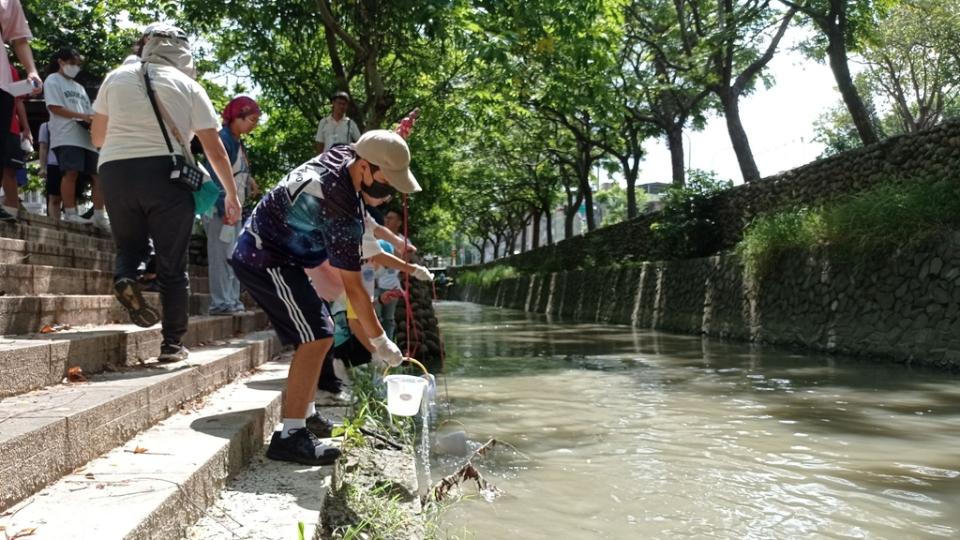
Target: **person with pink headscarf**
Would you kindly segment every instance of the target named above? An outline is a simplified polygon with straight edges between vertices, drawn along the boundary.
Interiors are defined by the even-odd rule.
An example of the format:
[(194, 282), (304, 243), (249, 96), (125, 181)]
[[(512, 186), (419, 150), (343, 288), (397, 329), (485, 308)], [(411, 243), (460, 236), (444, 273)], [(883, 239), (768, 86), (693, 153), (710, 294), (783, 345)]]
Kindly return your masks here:
[[(244, 307), (240, 299), (240, 284), (227, 262), (234, 249), (236, 239), (242, 226), (242, 221), (232, 225), (225, 224), (223, 219), (224, 195), (221, 195), (211, 213), (201, 217), (206, 232), (210, 297), (209, 314), (214, 315), (228, 315), (244, 311)], [(253, 177), (242, 140), (243, 136), (249, 134), (257, 125), (262, 113), (256, 101), (246, 96), (239, 96), (232, 99), (222, 112), (223, 126), (219, 133), (231, 164), (238, 195), (242, 204), (248, 196), (258, 194), (258, 187)], [(209, 165), (209, 171), (214, 181), (220, 184), (220, 180)]]

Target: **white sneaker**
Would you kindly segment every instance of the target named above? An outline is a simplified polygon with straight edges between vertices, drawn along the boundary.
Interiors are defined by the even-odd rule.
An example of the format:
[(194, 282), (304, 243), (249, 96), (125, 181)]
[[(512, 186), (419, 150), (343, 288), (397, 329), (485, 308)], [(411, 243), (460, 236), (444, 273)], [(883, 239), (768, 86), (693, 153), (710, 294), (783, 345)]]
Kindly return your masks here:
[(85, 225), (91, 223), (91, 219), (84, 218), (78, 214), (74, 213), (65, 213), (63, 216), (63, 221), (68, 223), (72, 223)]
[(110, 221), (105, 217), (95, 216), (92, 220), (92, 224), (97, 228), (105, 232), (111, 232)]

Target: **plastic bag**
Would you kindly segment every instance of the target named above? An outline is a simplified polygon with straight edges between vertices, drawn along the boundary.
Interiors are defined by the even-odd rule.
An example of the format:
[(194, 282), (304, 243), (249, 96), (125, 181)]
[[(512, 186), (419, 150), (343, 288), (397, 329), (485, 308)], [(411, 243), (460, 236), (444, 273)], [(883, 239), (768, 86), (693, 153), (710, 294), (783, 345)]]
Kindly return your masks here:
[(193, 192), (195, 207), (195, 213), (199, 215), (207, 215), (214, 207), (221, 193), (219, 186), (213, 180), (208, 177), (206, 181), (204, 181), (199, 190)]

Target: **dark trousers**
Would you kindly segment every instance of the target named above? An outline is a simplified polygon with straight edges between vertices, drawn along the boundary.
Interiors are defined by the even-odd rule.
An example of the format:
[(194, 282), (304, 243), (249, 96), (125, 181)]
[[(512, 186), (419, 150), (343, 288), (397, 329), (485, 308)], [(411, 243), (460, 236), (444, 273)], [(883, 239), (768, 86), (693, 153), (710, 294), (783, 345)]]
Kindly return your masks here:
[(156, 256), (157, 283), (160, 291), (163, 315), (161, 332), (165, 343), (178, 343), (187, 330), (189, 305), (188, 248), (193, 225), (195, 208), (192, 192), (170, 183), (170, 157), (149, 157), (106, 162), (101, 165), (99, 170), (106, 207), (110, 217), (112, 233), (117, 247), (114, 279), (127, 278), (136, 279), (140, 265), (150, 254), (149, 239), (153, 239)]
[[(2, 130), (3, 133), (7, 133), (14, 114), (15, 98), (10, 94), (0, 89), (0, 126), (4, 126), (7, 128)], [(4, 144), (0, 144), (0, 163), (5, 162), (8, 156), (6, 156), (6, 147)]]

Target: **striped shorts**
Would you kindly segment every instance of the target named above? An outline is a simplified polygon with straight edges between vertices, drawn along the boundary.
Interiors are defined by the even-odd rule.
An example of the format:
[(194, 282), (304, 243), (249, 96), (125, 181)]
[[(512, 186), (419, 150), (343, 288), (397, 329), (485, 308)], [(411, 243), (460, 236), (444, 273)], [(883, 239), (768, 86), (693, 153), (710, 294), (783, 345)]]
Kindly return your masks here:
[(302, 268), (291, 266), (264, 268), (255, 268), (233, 260), (229, 260), (238, 280), (265, 312), (277, 333), (280, 340), (284, 345), (297, 345), (332, 337), (334, 333), (334, 326), (327, 304), (318, 296), (309, 279)]

